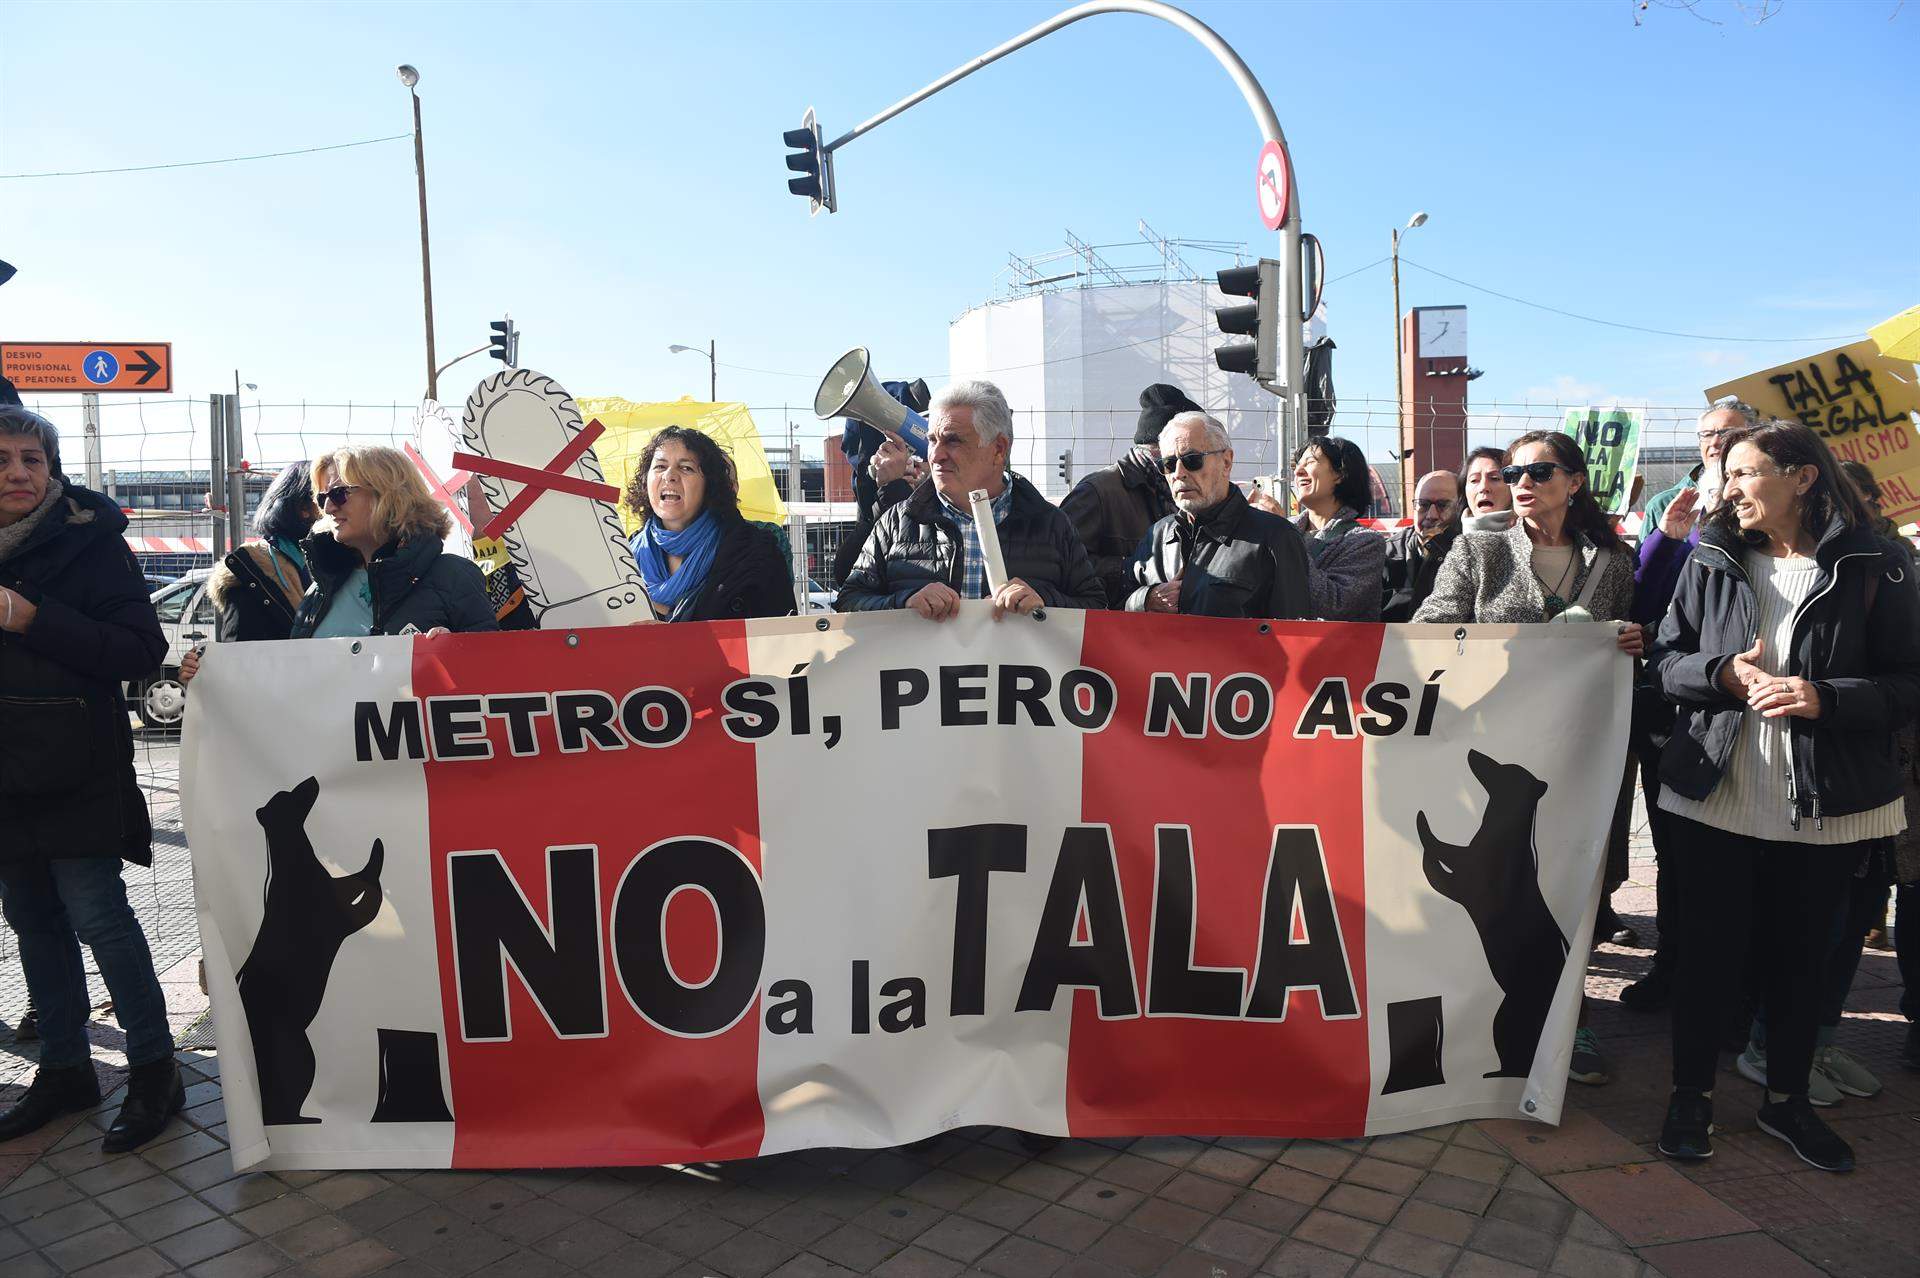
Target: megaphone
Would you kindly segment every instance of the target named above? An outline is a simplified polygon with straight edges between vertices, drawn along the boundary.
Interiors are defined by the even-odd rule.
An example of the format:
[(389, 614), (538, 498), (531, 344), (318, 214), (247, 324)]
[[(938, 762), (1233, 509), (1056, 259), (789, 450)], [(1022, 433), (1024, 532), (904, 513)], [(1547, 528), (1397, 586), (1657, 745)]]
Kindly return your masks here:
[(926, 458), (929, 424), (926, 418), (898, 402), (883, 389), (871, 372), (871, 356), (868, 348), (856, 347), (839, 358), (828, 371), (816, 393), (814, 407), (817, 416), (824, 419), (850, 417), (880, 430), (899, 435), (918, 456)]

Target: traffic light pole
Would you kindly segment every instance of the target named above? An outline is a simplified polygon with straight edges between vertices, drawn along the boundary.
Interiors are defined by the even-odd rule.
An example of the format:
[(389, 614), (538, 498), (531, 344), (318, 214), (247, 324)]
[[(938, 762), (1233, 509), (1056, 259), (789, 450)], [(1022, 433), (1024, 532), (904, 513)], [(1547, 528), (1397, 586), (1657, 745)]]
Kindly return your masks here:
[(1252, 112), (1265, 140), (1278, 143), (1288, 166), (1290, 199), (1286, 219), (1280, 231), (1282, 274), (1280, 337), (1284, 389), (1267, 386), (1282, 398), (1282, 414), (1276, 442), (1282, 452), (1278, 463), (1284, 467), (1305, 438), (1300, 189), (1281, 125), (1266, 93), (1240, 56), (1212, 29), (1188, 13), (1157, 0), (1092, 0), (1067, 10), (975, 58), (823, 146), (829, 154), (993, 62), (1085, 18), (1111, 13), (1131, 13), (1156, 18), (1183, 30), (1208, 50), (1227, 72)]

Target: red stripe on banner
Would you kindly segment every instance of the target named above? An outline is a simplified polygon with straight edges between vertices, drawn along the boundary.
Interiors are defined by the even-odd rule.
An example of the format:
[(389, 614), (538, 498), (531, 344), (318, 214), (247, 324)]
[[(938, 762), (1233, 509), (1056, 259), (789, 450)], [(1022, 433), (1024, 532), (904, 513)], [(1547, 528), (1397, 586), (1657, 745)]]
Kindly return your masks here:
[[(612, 928), (623, 877), (642, 854), (698, 842), (694, 855), (748, 863), (759, 877), (761, 850), (754, 748), (725, 735), (711, 693), (749, 672), (743, 623), (502, 634), (483, 644), (415, 640), (413, 674), (415, 696), (472, 698), (563, 689), (605, 694), (618, 708), (636, 688), (659, 687), (678, 692), (693, 709), (686, 736), (671, 748), (559, 749), (554, 713), (535, 714), (539, 754), (513, 760), (511, 789), (500, 788), (498, 766), (445, 759), (425, 764), (447, 1053), (455, 1120), (453, 1167), (641, 1164), (755, 1156), (765, 1133), (757, 1092), (759, 1021), (757, 982), (740, 1019), (700, 1036), (673, 1034), (638, 1010), (647, 1004), (641, 969), (616, 962), (616, 946), (640, 957), (661, 946), (662, 919), (632, 909), (619, 933)], [(600, 974), (606, 1014), (604, 1034), (562, 1037), (514, 962), (485, 962), (467, 980), (504, 980), (511, 1035), (509, 1041), (467, 1041), (456, 971), (456, 911), (448, 902), (454, 855), (495, 849), (521, 894), (539, 926), (552, 925), (547, 849), (597, 848)], [(695, 887), (667, 895), (663, 907), (666, 965), (680, 984), (697, 987), (712, 978), (723, 943), (711, 894)], [(507, 719), (487, 717), (486, 737), (498, 758), (509, 757)]]
[[(1364, 952), (1366, 934), (1362, 740), (1321, 737), (1309, 748), (1297, 748), (1290, 737), (1317, 687), (1343, 677), (1356, 698), (1375, 675), (1384, 631), (1380, 625), (1342, 625), (1335, 640), (1321, 640), (1301, 626), (1087, 613), (1082, 662), (1112, 675), (1119, 695), (1114, 720), (1083, 743), (1083, 820), (1110, 826), (1119, 860), (1127, 923), (1145, 1018), (1101, 1020), (1093, 991), (1077, 991), (1068, 1062), (1067, 1113), (1073, 1135), (1204, 1134), (1351, 1136), (1364, 1129), (1370, 1093)], [(1194, 923), (1191, 968), (1240, 969), (1243, 995), (1251, 993), (1261, 949), (1262, 908), (1277, 825), (1317, 828), (1351, 978), (1357, 1015), (1328, 1020), (1315, 993), (1290, 993), (1284, 1019), (1152, 1014), (1147, 995), (1151, 938), (1157, 926), (1185, 927), (1187, 915), (1154, 917), (1161, 827), (1187, 826), (1191, 849)], [(1147, 736), (1148, 689), (1160, 669), (1211, 674), (1213, 686), (1240, 672), (1260, 676), (1274, 691), (1271, 726), (1248, 740), (1232, 740), (1210, 726), (1203, 736)], [(1280, 935), (1303, 939), (1292, 918), (1279, 923)]]

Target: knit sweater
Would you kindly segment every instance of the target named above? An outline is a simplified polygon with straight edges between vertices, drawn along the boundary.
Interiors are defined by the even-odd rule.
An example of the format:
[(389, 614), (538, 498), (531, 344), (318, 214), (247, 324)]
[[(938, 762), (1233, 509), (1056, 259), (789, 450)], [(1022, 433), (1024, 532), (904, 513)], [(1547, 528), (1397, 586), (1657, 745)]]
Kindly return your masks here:
[[(1828, 816), (1817, 822), (1802, 820), (1796, 830), (1781, 797), (1786, 791), (1792, 717), (1770, 718), (1749, 710), (1745, 714), (1730, 757), (1718, 784), (1704, 800), (1685, 799), (1670, 787), (1662, 787), (1659, 805), (1666, 811), (1726, 832), (1764, 841), (1819, 845), (1840, 845), (1895, 836), (1907, 826), (1903, 800), (1844, 816)], [(1808, 597), (1820, 575), (1815, 558), (1780, 559), (1756, 547), (1741, 557), (1759, 605), (1757, 631), (1763, 640), (1760, 667), (1774, 677), (1786, 675), (1795, 612)]]

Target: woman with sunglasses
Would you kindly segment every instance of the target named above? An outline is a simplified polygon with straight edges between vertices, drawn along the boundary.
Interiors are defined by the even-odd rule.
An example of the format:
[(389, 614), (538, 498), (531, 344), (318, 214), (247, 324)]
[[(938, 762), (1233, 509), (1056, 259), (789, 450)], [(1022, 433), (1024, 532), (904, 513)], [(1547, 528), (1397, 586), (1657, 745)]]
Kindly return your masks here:
[(363, 636), (377, 634), (495, 631), (499, 627), (478, 566), (471, 559), (443, 552), (443, 539), (452, 529), (451, 515), (430, 493), (416, 466), (400, 451), (381, 446), (347, 445), (316, 458), (311, 469), (313, 489), (333, 526), (310, 537), (304, 545), (313, 579), (291, 628), (290, 638)]
[(1721, 498), (1685, 567), (1651, 655), (1652, 667), (1679, 717), (1661, 760), (1661, 807), (1675, 818), (1682, 949), (1672, 1019), (1674, 1088), (1659, 1142), (1660, 1152), (1678, 1159), (1708, 1158), (1719, 1029), (1751, 937), (1758, 934), (1768, 1038), (1760, 1129), (1786, 1142), (1803, 1161), (1827, 1171), (1851, 1170), (1852, 1149), (1815, 1115), (1809, 1100), (1822, 979), (1834, 925), (1870, 841), (1897, 836), (1907, 824), (1893, 735), (1920, 711), (1920, 603), (1908, 554), (1874, 535), (1870, 514), (1821, 439), (1800, 423), (1776, 421), (1728, 433)]
[(1293, 460), (1293, 489), (1302, 513), (1294, 523), (1306, 539), (1309, 557), (1312, 616), (1328, 621), (1379, 621), (1388, 544), (1381, 534), (1356, 522), (1372, 509), (1371, 472), (1359, 447), (1342, 437), (1326, 436), (1304, 444)]
[(740, 514), (737, 476), (733, 461), (714, 439), (699, 430), (671, 425), (657, 432), (645, 445), (624, 495), (626, 507), (644, 521), (629, 541), (658, 621), (682, 622), (786, 616), (796, 612), (791, 563), (773, 527), (747, 520)]

